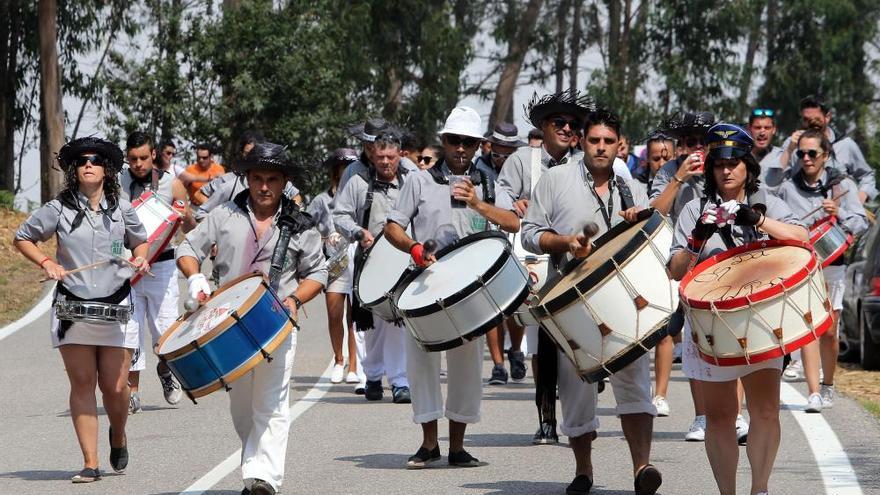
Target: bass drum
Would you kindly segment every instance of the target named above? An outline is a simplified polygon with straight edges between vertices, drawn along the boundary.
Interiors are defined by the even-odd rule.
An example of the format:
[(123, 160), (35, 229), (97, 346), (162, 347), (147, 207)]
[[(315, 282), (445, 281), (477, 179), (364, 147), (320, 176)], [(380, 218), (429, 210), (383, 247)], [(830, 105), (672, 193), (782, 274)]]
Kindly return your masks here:
[(384, 320), (389, 321), (394, 321), (399, 319), (392, 302), (392, 295), (410, 265), (411, 258), (409, 254), (394, 247), (382, 233), (374, 239), (373, 245), (364, 254), (365, 259), (361, 268), (356, 277), (353, 288), (354, 295), (360, 302), (362, 307), (372, 312)]
[(525, 301), (517, 310), (512, 317), (519, 326), (536, 326), (540, 324), (528, 309), (537, 302), (538, 294), (555, 272), (550, 266), (550, 256), (545, 254), (537, 255), (522, 248), (520, 232), (510, 235), (513, 250), (516, 256), (528, 274), (529, 280), (529, 295)]

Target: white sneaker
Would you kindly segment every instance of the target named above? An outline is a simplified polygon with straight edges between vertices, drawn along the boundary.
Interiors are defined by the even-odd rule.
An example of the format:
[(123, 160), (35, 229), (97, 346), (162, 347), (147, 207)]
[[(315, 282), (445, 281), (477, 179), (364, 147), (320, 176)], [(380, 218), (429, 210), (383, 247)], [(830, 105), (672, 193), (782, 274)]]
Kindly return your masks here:
[(670, 412), (670, 408), (668, 403), (665, 397), (658, 395), (653, 398), (652, 402), (656, 409), (658, 417), (665, 417), (669, 416)]
[(701, 442), (705, 441), (706, 416), (702, 415), (697, 415), (694, 419), (688, 431), (685, 435), (685, 440), (692, 442)]
[(354, 385), (354, 393), (357, 395), (365, 395), (366, 389), (366, 380), (365, 376), (363, 377), (359, 377), (358, 383)]
[(342, 382), (344, 375), (344, 364), (335, 364), (333, 367), (330, 378), (331, 383), (337, 384)]
[(821, 395), (817, 393), (812, 393), (808, 398), (806, 407), (804, 412), (811, 413), (820, 413), (823, 408), (823, 400)]
[(346, 382), (351, 384), (360, 382), (360, 379), (357, 373), (353, 372), (349, 372), (346, 376), (345, 380)]
[(742, 415), (738, 415), (736, 421), (736, 432), (738, 444), (742, 445), (746, 444), (749, 431), (749, 424)]
[(805, 380), (805, 377), (802, 362), (799, 360), (793, 360), (785, 370), (784, 369), (783, 376), (784, 380), (788, 382), (801, 382)]
[(820, 387), (820, 392), (822, 407), (828, 409), (832, 408), (834, 403), (835, 394), (835, 390), (833, 385), (826, 385), (822, 384)]

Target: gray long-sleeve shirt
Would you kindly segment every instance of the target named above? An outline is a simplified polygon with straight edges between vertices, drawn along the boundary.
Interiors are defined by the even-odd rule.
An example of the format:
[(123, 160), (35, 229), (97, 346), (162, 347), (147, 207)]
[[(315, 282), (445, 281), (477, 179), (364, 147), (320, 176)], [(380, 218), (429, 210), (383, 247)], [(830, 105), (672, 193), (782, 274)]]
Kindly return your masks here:
[[(869, 199), (875, 198), (878, 194), (874, 169), (866, 161), (863, 154), (855, 141), (848, 137), (844, 137), (835, 142), (836, 136), (833, 130), (829, 128), (828, 138), (832, 145), (834, 156), (828, 158), (825, 164), (826, 168), (837, 168), (840, 172), (850, 175), (858, 184), (859, 190), (867, 194)], [(792, 152), (789, 164), (791, 177), (800, 169), (800, 164), (796, 154)], [(790, 142), (790, 137), (784, 141), (782, 148), (786, 149)]]
[[(530, 199), (532, 187), (532, 147), (526, 146), (519, 148), (508, 157), (498, 176), (496, 190), (499, 197), (504, 193), (509, 197), (511, 203), (521, 199)], [(546, 173), (546, 171), (559, 165), (572, 164), (582, 160), (583, 152), (577, 149), (571, 150), (557, 162), (542, 145), (540, 149), (540, 157), (542, 172)]]
[[(201, 263), (209, 254), (213, 245), (217, 244), (217, 254), (214, 260), (222, 284), (244, 274), (256, 271), (268, 274), (272, 256), (280, 234), (277, 222), (280, 210), (276, 214), (271, 227), (259, 240), (256, 236), (256, 220), (247, 198), (247, 207), (244, 211), (233, 201), (227, 202), (210, 212), (203, 222), (187, 234), (185, 239), (176, 249), (176, 259), (186, 256), (194, 257)], [(293, 235), (287, 249), (287, 255), (280, 279), (278, 294), (283, 298), (294, 294), (300, 279), (314, 280), (326, 286), (327, 280), (327, 269), (320, 235), (314, 227), (301, 233)]]
[[(696, 176), (691, 176), (685, 183), (680, 185), (672, 206), (668, 214), (671, 219), (674, 223), (687, 203), (695, 198), (703, 198), (704, 178), (701, 174)], [(652, 201), (659, 197), (670, 183), (679, 168), (683, 162), (683, 156), (669, 161), (662, 166), (657, 172), (652, 182), (649, 195), (649, 199)]]
[[(77, 198), (85, 213), (80, 225), (72, 231), (72, 223), (79, 212), (64, 205), (57, 199), (50, 201), (34, 212), (19, 228), (15, 236), (16, 240), (27, 240), (35, 243), (44, 242), (57, 235), (57, 260), (67, 271), (93, 263), (125, 256), (123, 248), (132, 249), (147, 241), (147, 232), (128, 201), (120, 200), (117, 208), (111, 213), (105, 213), (107, 206), (106, 198), (101, 198), (101, 211), (95, 212), (88, 207), (88, 199), (79, 192)], [(91, 299), (107, 296), (117, 291), (134, 272), (126, 266), (115, 263), (107, 263), (96, 268), (67, 275), (62, 283), (71, 292), (80, 298)]]
[[(367, 194), (369, 186), (361, 175), (356, 175), (349, 180), (344, 189), (338, 194), (333, 211), (333, 220), (337, 231), (352, 243), (355, 239), (355, 234), (361, 230), (361, 224), (364, 213)], [(374, 188), (370, 216), (367, 223), (367, 230), (375, 237), (382, 231), (387, 217), (400, 194), (400, 185), (396, 177), (387, 187), (387, 191), (383, 191), (380, 187)], [(406, 183), (406, 177), (402, 181)]]
[(788, 168), (783, 169), (782, 165), (780, 161), (783, 153), (783, 149), (776, 146), (772, 146), (760, 161), (761, 172), (759, 178), (762, 187), (771, 193), (776, 191), (784, 181), (789, 180)]
[[(341, 191), (352, 177), (369, 171), (370, 164), (368, 162), (365, 155), (362, 153), (359, 159), (349, 164), (343, 172), (336, 190)], [(399, 166), (412, 172), (419, 170), (415, 163), (405, 157), (401, 157)]]
[(312, 218), (320, 234), (324, 237), (328, 237), (331, 233), (335, 232), (335, 227), (333, 221), (333, 217), (331, 205), (334, 199), (329, 193), (329, 191), (324, 191), (313, 198), (306, 210)]
[[(848, 178), (844, 178), (838, 185), (833, 187), (830, 196), (846, 192), (839, 202), (838, 220), (844, 228), (852, 234), (857, 235), (868, 228), (865, 210), (858, 197), (857, 185)], [(812, 192), (806, 191), (797, 186), (792, 179), (782, 184), (776, 195), (785, 202), (795, 215), (799, 218), (820, 206), (825, 198), (818, 192)], [(802, 221), (807, 225), (811, 225), (816, 221), (828, 215), (820, 208)], [(820, 183), (824, 183), (827, 179), (827, 173), (824, 169), (819, 178)]]

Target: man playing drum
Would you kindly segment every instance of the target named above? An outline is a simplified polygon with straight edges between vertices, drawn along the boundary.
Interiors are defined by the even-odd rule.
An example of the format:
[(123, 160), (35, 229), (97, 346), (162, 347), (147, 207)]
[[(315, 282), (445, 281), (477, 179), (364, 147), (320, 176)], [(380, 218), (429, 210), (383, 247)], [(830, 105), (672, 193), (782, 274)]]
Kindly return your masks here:
[[(132, 415), (142, 410), (141, 401), (138, 390), (140, 372), (146, 367), (146, 352), (153, 349), (162, 335), (177, 318), (179, 302), (178, 272), (174, 259), (174, 250), (171, 245), (152, 262), (153, 277), (142, 278), (131, 288), (135, 311), (134, 316), (139, 325), (140, 339), (140, 348), (135, 351), (129, 377), (131, 392), (129, 411)], [(183, 229), (189, 232), (196, 224), (187, 206), (188, 200), (184, 184), (170, 173), (155, 167), (154, 162), (156, 154), (151, 136), (140, 132), (134, 132), (129, 135), (126, 142), (126, 151), (128, 166), (119, 173), (120, 198), (133, 202), (144, 192), (151, 191), (165, 204), (175, 209), (183, 218)], [(180, 387), (166, 365), (159, 361), (157, 368), (165, 399), (170, 404), (177, 404), (182, 396)], [(148, 348), (145, 341), (148, 328), (153, 346)]]
[[(703, 193), (706, 199), (696, 198), (686, 204), (678, 217), (669, 265), (670, 276), (678, 281), (697, 263), (738, 245), (767, 238), (807, 241), (807, 232), (802, 223), (795, 217), (786, 203), (759, 190), (760, 165), (751, 153), (753, 139), (748, 133), (735, 125), (720, 123), (709, 129), (706, 139), (708, 154), (705, 164), (705, 185)], [(707, 455), (721, 495), (736, 494), (736, 472), (739, 453), (735, 429), (735, 425), (740, 402), (737, 396), (737, 379), (741, 379), (746, 395), (751, 423), (747, 452), (752, 471), (752, 494), (766, 494), (768, 482), (780, 440), (779, 408), (781, 357), (747, 365), (731, 366), (715, 366), (700, 359), (697, 347), (692, 338), (690, 325), (686, 322), (683, 335), (683, 369), (688, 378), (697, 381), (703, 395), (707, 424), (705, 438)], [(733, 220), (734, 225), (718, 226), (725, 216)]]
[[(590, 251), (589, 239), (582, 233), (589, 222), (596, 222), (600, 235), (624, 220), (634, 223), (638, 212), (649, 204), (645, 194), (632, 195), (631, 181), (617, 177), (611, 168), (617, 151), (620, 128), (619, 119), (608, 110), (600, 109), (587, 115), (584, 140), (585, 156), (582, 163), (552, 168), (543, 175), (532, 193), (529, 209), (523, 222), (523, 246), (531, 252), (555, 255), (558, 267), (564, 255), (567, 259), (586, 257)], [(624, 434), (629, 446), (634, 468), (636, 494), (654, 494), (662, 481), (660, 472), (649, 462), (653, 421), (657, 411), (651, 401), (649, 358), (646, 354), (610, 377)], [(598, 397), (596, 384), (583, 381), (569, 359), (563, 355), (558, 357), (559, 395), (563, 412), (562, 432), (569, 437), (576, 463), (576, 476), (565, 492), (570, 495), (588, 494), (594, 482), (590, 452), (599, 424), (595, 409)]]
[[(833, 153), (832, 146), (826, 135), (820, 131), (809, 129), (799, 135), (796, 154), (801, 166), (791, 179), (782, 183), (777, 194), (807, 226), (823, 220), (836, 219), (837, 224), (848, 234), (857, 235), (866, 230), (868, 226), (864, 207), (859, 199), (858, 185), (850, 178), (844, 175), (836, 168), (826, 168), (827, 161)], [(834, 325), (818, 339), (801, 348), (801, 354), (809, 393), (806, 411), (814, 413), (833, 406), (834, 396), (834, 376), (838, 354), (838, 341), (837, 328), (842, 308), (846, 272), (845, 257), (841, 255), (823, 269), (834, 314)], [(820, 386), (819, 370), (820, 356), (824, 378)]]
[[(287, 177), (292, 175), (293, 167), (284, 147), (271, 143), (259, 143), (241, 161), (237, 167), (247, 175), (248, 189), (214, 210), (186, 238), (176, 251), (178, 267), (187, 278), (189, 298), (202, 300), (211, 293), (206, 277), (200, 271), (200, 265), (210, 253), (212, 245), (217, 244), (215, 263), (222, 284), (245, 274), (257, 271), (267, 274), (281, 234), (282, 222), (290, 221), (294, 226), (277, 284), (277, 292), (294, 320), (301, 305), (320, 293), (327, 280), (326, 262), (322, 252), (320, 235), (311, 225), (310, 219), (282, 194)], [(229, 394), (232, 419), (242, 444), (241, 469), (246, 493), (257, 495), (275, 494), (282, 486), (289, 428), (289, 387), (297, 334), (292, 333), (273, 352), (273, 362), (263, 361), (232, 384)]]
[[(338, 188), (341, 191), (352, 177), (362, 172), (369, 170), (374, 161), (374, 148), (373, 143), (378, 135), (382, 133), (395, 133), (399, 138), (402, 133), (400, 129), (395, 128), (391, 123), (380, 117), (367, 119), (363, 124), (359, 124), (349, 128), (350, 134), (362, 143), (362, 152), (357, 160), (348, 165), (341, 176)], [(400, 164), (402, 168), (412, 171), (418, 170), (416, 164), (406, 157), (402, 157)]]
[[(383, 230), (388, 212), (397, 199), (409, 171), (400, 167), (400, 140), (393, 133), (381, 133), (372, 143), (374, 160), (371, 168), (352, 177), (335, 200), (333, 219), (337, 231), (350, 242), (358, 241), (361, 245), (355, 258), (360, 258), (363, 252), (373, 244), (375, 239)], [(381, 400), (383, 396), (382, 377), (386, 376), (392, 391), (393, 403), (410, 403), (410, 392), (406, 372), (406, 330), (400, 322), (388, 322), (357, 304), (354, 316), (358, 331), (364, 332), (365, 355), (361, 365), (366, 376), (365, 397), (368, 401)]]
[[(438, 249), (450, 245), (466, 235), (489, 229), (489, 221), (508, 232), (517, 232), (520, 223), (507, 202), (501, 197), (500, 208), (492, 204), (492, 183), (476, 169), (471, 160), (482, 139), (481, 118), (471, 107), (456, 107), (449, 115), (440, 133), (445, 159), (429, 169), (411, 173), (405, 181), (395, 205), (388, 215), (384, 233), (392, 245), (402, 251), (410, 253), (415, 264), (424, 267), (436, 260), (432, 252), (426, 252), (423, 243), (433, 239)], [(417, 452), (408, 459), (407, 467), (416, 470), (440, 459), (437, 420), (445, 415), (449, 420), (449, 464), (464, 467), (481, 466), (480, 462), (464, 450), (463, 442), (467, 424), (479, 421), (482, 390), (483, 337), (447, 351), (448, 375), (448, 396), (444, 410), (440, 379), (440, 354), (427, 352), (418, 346), (414, 338), (407, 338), (407, 370), (412, 396), (413, 420), (422, 426), (423, 440)], [(412, 238), (404, 231), (411, 225)]]

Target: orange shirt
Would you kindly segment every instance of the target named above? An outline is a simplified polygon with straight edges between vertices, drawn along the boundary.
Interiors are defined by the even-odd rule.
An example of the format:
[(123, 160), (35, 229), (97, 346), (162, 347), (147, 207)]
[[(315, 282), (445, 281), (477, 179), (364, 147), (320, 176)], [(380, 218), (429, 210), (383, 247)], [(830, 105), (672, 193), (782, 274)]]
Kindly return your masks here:
[[(225, 170), (222, 165), (212, 161), (210, 166), (207, 171), (203, 169), (196, 163), (189, 165), (185, 170), (193, 175), (200, 176), (208, 175), (212, 179), (225, 173)], [(195, 198), (195, 193), (208, 181), (193, 181), (187, 185), (187, 191), (191, 202), (197, 206), (202, 203)]]

